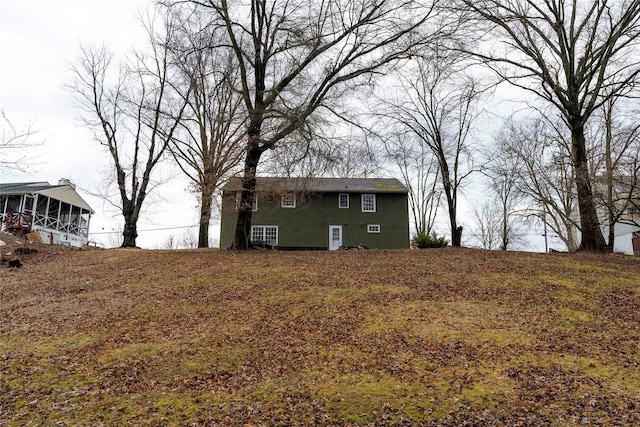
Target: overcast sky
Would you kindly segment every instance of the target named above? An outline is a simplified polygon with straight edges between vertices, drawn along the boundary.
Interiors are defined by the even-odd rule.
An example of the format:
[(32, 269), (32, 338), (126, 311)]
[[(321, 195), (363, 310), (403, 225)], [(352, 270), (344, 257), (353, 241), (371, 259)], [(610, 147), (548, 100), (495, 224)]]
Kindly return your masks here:
[[(25, 127), (30, 121), (38, 132), (32, 140), (44, 142), (37, 150), (37, 163), (30, 173), (0, 172), (0, 182), (45, 181), (55, 184), (61, 178), (69, 178), (79, 186), (79, 192), (96, 211), (91, 223), (90, 240), (109, 243), (109, 235), (100, 233), (110, 232), (119, 227), (123, 220), (98, 198), (93, 197), (82, 189), (94, 191), (99, 187), (108, 168), (108, 156), (92, 138), (91, 132), (80, 125), (78, 110), (71, 94), (63, 88), (73, 80), (68, 68), (80, 56), (80, 45), (106, 45), (114, 54), (124, 54), (144, 36), (137, 16), (148, 7), (149, 0), (5, 0), (0, 3), (0, 55), (2, 62), (0, 69), (0, 107), (15, 125)], [(168, 186), (162, 188), (162, 195), (168, 202), (159, 201), (150, 206), (148, 213), (139, 223), (138, 245), (145, 248), (161, 247), (169, 234), (173, 234), (177, 237), (189, 230), (196, 234), (197, 228), (176, 228), (190, 226), (197, 222), (196, 198), (185, 191), (186, 183), (176, 177)]]

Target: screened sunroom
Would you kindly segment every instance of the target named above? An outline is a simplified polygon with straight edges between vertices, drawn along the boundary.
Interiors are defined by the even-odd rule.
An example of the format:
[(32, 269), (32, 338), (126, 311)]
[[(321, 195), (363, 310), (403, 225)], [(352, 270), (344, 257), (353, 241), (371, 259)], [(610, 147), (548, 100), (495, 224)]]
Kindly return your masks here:
[(0, 229), (20, 237), (28, 237), (49, 244), (58, 244), (76, 246), (82, 246), (88, 243), (89, 227), (91, 216), (94, 212), (76, 191), (74, 184), (64, 179), (59, 181), (57, 185), (51, 185), (47, 182), (15, 183), (0, 183)]

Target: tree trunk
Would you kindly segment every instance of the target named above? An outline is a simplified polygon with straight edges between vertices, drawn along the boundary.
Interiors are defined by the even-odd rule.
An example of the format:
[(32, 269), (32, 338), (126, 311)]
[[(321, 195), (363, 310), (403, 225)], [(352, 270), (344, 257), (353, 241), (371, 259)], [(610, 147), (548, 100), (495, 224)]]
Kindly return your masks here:
[(572, 123), (572, 153), (575, 172), (577, 194), (580, 218), (582, 239), (578, 251), (585, 251), (608, 252), (609, 249), (604, 239), (597, 213), (588, 168), (584, 129), (584, 125)]
[(461, 239), (463, 228), (462, 226), (457, 226), (454, 230), (452, 234), (452, 246), (456, 247), (460, 247), (461, 245)]
[(606, 184), (607, 198), (606, 203), (608, 227), (608, 245), (612, 252), (615, 244), (615, 225), (613, 195), (613, 171), (611, 147), (613, 137), (612, 134), (612, 121), (613, 101), (609, 101), (605, 110), (605, 126), (606, 130), (605, 143)]
[(256, 147), (248, 149), (245, 161), (244, 175), (242, 181), (242, 190), (234, 239), (232, 249), (244, 250), (250, 248), (250, 243), (252, 216), (252, 208), (255, 194), (256, 184), (256, 175), (257, 167), (262, 151)]
[(137, 247), (136, 244), (136, 239), (138, 235), (137, 232), (137, 225), (135, 220), (131, 217), (125, 217), (125, 223), (123, 233), (123, 242), (121, 247), (129, 247), (133, 248)]
[(502, 222), (501, 226), (502, 226), (501, 234), (502, 234), (501, 238), (502, 242), (501, 246), (501, 250), (505, 251), (508, 249), (509, 239), (509, 228), (508, 226), (509, 218), (507, 210), (507, 205), (503, 201), (502, 206)]
[[(615, 222), (613, 212), (609, 211), (608, 214), (608, 251), (613, 251), (615, 243)], [(612, 201), (612, 195), (609, 191), (609, 201), (613, 202)], [(612, 204), (610, 204), (608, 209), (612, 209)]]
[(209, 225), (211, 217), (211, 208), (213, 200), (212, 194), (210, 190), (211, 187), (205, 183), (201, 189), (201, 199), (198, 242), (198, 248), (209, 248)]
[(122, 213), (124, 220), (123, 241), (121, 247), (136, 247), (137, 229), (137, 224), (138, 214), (137, 216), (134, 202), (130, 200), (123, 195), (123, 206)]
[(445, 187), (445, 191), (448, 204), (448, 209), (451, 231), (452, 240), (451, 242), (452, 246), (457, 247), (461, 247), (462, 226), (457, 226), (456, 211), (455, 203), (450, 193), (452, 191)]
[(461, 246), (461, 241), (462, 227), (457, 227), (456, 210), (456, 203), (454, 191), (456, 191), (451, 182), (448, 165), (446, 162), (442, 149), (438, 154), (445, 195), (447, 201), (447, 205), (451, 231), (451, 245), (455, 247)]

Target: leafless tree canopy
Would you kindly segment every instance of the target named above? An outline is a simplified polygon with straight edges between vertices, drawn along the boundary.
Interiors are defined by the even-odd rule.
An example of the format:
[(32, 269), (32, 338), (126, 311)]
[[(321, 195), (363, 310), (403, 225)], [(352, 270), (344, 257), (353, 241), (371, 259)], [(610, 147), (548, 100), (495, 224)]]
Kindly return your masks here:
[(396, 125), (394, 131), (400, 133), (409, 132), (424, 149), (422, 153), (432, 156), (437, 165), (440, 184), (446, 203), (451, 232), (451, 241), (453, 246), (461, 246), (461, 229), (458, 224), (457, 210), (460, 191), (465, 181), (473, 171), (472, 154), (472, 133), (474, 121), (479, 115), (478, 103), (486, 88), (466, 70), (464, 58), (457, 56), (439, 55), (437, 50), (431, 57), (417, 59), (411, 71), (401, 73), (398, 99), (386, 103), (386, 114)]
[(438, 186), (439, 169), (438, 162), (431, 151), (412, 131), (394, 131), (391, 135), (384, 138), (384, 149), (386, 153), (386, 158), (393, 170), (398, 172), (408, 189), (409, 204), (414, 224), (414, 228), (417, 235), (430, 235), (434, 226), (440, 202), (442, 191)]
[(627, 90), (630, 85), (637, 83), (640, 60), (634, 52), (640, 42), (640, 1), (634, 0), (608, 1), (587, 1), (565, 0), (542, 1), (538, 0), (463, 0), (463, 7), (493, 27), (481, 41), (484, 48), (474, 53), (505, 80), (544, 98), (565, 114), (565, 120), (570, 121), (569, 113), (579, 116), (584, 121), (609, 98)]
[(32, 140), (36, 132), (31, 123), (20, 127), (14, 124), (5, 113), (4, 111), (0, 110), (0, 174), (6, 170), (27, 171), (33, 162), (33, 149), (41, 143)]
[(422, 32), (423, 27), (433, 13), (433, 5), (411, 0), (375, 0), (363, 2), (359, 0), (334, 0), (319, 2), (311, 2), (304, 0), (253, 0), (245, 2), (229, 2), (225, 0), (201, 0), (188, 2), (195, 10), (210, 13), (210, 23), (206, 30), (224, 34), (218, 48), (227, 49), (236, 57), (239, 73), (239, 83), (236, 89), (242, 96), (247, 116), (247, 136), (243, 188), (234, 243), (235, 248), (248, 248), (251, 222), (251, 208), (257, 170), (262, 154), (267, 150), (272, 149), (303, 127), (308, 119), (320, 108), (339, 115), (341, 102), (355, 87), (371, 84), (374, 74), (382, 72), (400, 58), (409, 56), (438, 32)]
[(588, 167), (588, 158), (585, 139), (585, 125), (595, 110), (610, 98), (636, 84), (640, 70), (637, 50), (640, 39), (640, 0), (607, 1), (529, 0), (462, 0), (458, 2), (460, 12), (469, 16), (483, 30), (475, 34), (485, 34), (484, 38), (479, 37), (478, 47), (472, 53), (490, 67), (503, 79), (534, 94), (554, 106), (560, 112), (571, 135), (571, 158), (575, 174), (582, 240), (580, 248), (584, 250), (606, 250), (607, 246), (599, 225)]
[[(332, 136), (320, 135), (315, 132), (307, 139), (301, 139), (284, 144), (280, 144), (277, 148), (266, 153), (267, 157), (264, 161), (263, 171), (270, 175), (278, 175), (292, 177), (320, 177), (324, 176), (349, 178), (374, 176), (379, 171), (381, 159), (379, 155), (379, 147), (370, 143), (364, 135), (354, 133), (344, 136), (336, 135)], [(331, 124), (327, 123), (327, 128), (332, 129)], [(298, 131), (295, 136), (300, 136)]]
[(492, 198), (478, 208), (474, 208), (474, 214), (479, 230), (479, 238), (485, 249), (499, 249), (504, 250), (513, 249), (523, 243), (523, 237), (519, 230), (517, 224), (522, 222), (524, 212), (522, 206), (526, 193), (519, 190), (519, 184), (525, 177), (522, 168), (527, 159), (523, 159), (518, 153), (519, 144), (515, 142), (522, 136), (513, 131), (518, 128), (512, 122), (503, 129), (503, 134), (499, 136), (496, 144), (485, 150), (484, 155), (485, 161), (482, 169), (487, 181), (486, 189)]
[(508, 121), (498, 136), (498, 145), (502, 156), (501, 161), (506, 169), (513, 172), (511, 179), (514, 186), (512, 190), (523, 199), (526, 208), (523, 215), (547, 226), (561, 239), (570, 251), (575, 251), (578, 247), (576, 232), (579, 228), (579, 219), (576, 212), (577, 199), (575, 187), (575, 179), (570, 157), (570, 145), (563, 127), (556, 126), (543, 117), (535, 117), (520, 121)]
[(236, 171), (243, 158), (246, 115), (240, 94), (233, 89), (239, 82), (238, 66), (234, 56), (228, 50), (212, 49), (217, 41), (215, 32), (203, 32), (202, 14), (186, 14), (179, 8), (170, 8), (165, 10), (176, 22), (170, 42), (171, 65), (180, 77), (173, 87), (186, 102), (186, 108), (168, 148), (179, 167), (191, 183), (198, 196), (200, 204), (200, 214), (198, 240), (198, 247), (209, 247), (209, 223), (212, 216), (212, 206), (217, 189)]
[(504, 221), (503, 212), (500, 202), (496, 199), (492, 199), (484, 202), (480, 204), (476, 203), (472, 211), (472, 216), (474, 224), (474, 231), (472, 234), (479, 243), (483, 249), (494, 250), (501, 250), (514, 249), (516, 238), (512, 218), (508, 218), (507, 222)]
[(114, 64), (111, 56), (105, 48), (82, 48), (83, 55), (72, 69), (75, 79), (69, 88), (76, 96), (84, 112), (83, 118), (87, 126), (94, 130), (96, 138), (110, 154), (114, 175), (112, 182), (117, 185), (117, 192), (120, 202), (119, 206), (124, 219), (123, 240), (122, 247), (136, 247), (137, 222), (148, 194), (157, 182), (152, 175), (160, 161), (164, 158), (166, 149), (178, 125), (186, 104), (171, 88), (171, 82), (177, 82), (176, 76), (170, 74), (171, 69), (168, 65), (168, 39), (157, 39), (160, 35), (170, 38), (171, 32), (156, 33), (151, 21), (147, 26), (150, 44), (149, 54), (137, 53), (126, 63)]

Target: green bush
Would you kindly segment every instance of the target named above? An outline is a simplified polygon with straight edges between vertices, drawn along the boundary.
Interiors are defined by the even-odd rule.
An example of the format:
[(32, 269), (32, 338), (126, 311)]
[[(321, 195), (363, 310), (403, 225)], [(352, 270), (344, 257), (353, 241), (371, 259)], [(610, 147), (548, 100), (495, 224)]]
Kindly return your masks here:
[(439, 248), (448, 246), (449, 242), (444, 236), (438, 237), (435, 232), (432, 231), (430, 234), (419, 233), (414, 236), (412, 240), (413, 246), (420, 249), (429, 248)]

